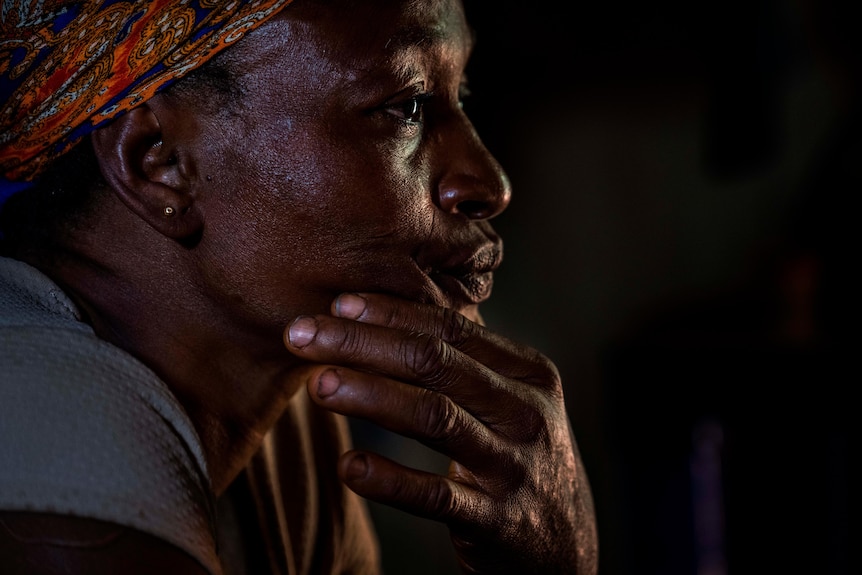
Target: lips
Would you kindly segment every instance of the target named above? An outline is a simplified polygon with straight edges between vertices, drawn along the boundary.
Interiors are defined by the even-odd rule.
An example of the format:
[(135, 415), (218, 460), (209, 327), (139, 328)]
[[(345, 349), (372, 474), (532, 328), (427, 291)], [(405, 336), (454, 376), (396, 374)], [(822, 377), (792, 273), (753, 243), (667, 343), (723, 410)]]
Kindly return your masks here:
[(439, 267), (430, 269), (428, 275), (455, 307), (459, 305), (475, 305), (487, 300), (490, 296), (493, 284), (493, 272), (498, 268), (502, 261), (502, 246), (500, 242), (484, 244), (478, 248), (457, 250)]

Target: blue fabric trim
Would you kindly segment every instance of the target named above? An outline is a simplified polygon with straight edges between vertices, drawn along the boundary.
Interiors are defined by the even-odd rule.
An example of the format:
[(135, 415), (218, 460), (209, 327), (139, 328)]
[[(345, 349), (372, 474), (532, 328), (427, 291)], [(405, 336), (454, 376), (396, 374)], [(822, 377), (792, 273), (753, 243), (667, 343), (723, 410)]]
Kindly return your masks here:
[(34, 186), (34, 182), (24, 181), (10, 181), (0, 176), (0, 210), (1, 210), (6, 201), (12, 196), (17, 193), (25, 190)]

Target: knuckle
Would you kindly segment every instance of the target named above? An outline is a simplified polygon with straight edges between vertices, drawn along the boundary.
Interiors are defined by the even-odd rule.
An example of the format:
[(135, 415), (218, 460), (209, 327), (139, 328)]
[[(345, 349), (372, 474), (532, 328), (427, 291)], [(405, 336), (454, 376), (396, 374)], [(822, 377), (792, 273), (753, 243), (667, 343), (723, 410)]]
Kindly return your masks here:
[(532, 362), (531, 372), (526, 380), (537, 386), (551, 391), (554, 395), (562, 393), (562, 381), (560, 373), (555, 364), (547, 357), (540, 353), (536, 352)]
[(445, 308), (440, 312), (442, 316), (442, 325), (441, 338), (445, 341), (457, 347), (465, 343), (474, 334), (476, 325), (461, 314), (451, 309)]
[(368, 338), (364, 331), (359, 329), (355, 329), (355, 326), (350, 325), (342, 332), (339, 346), (342, 352), (346, 354), (350, 358), (362, 357), (367, 346)]
[(415, 333), (403, 347), (403, 361), (410, 371), (422, 380), (429, 380), (440, 374), (445, 363), (448, 351), (447, 345), (441, 340), (428, 334)]
[(382, 311), (382, 325), (393, 327), (401, 325), (402, 321), (401, 315), (396, 307), (390, 306), (383, 306)]
[(388, 484), (387, 498), (391, 501), (399, 501), (413, 511), (433, 519), (442, 519), (451, 515), (456, 508), (457, 499), (454, 492), (448, 482), (439, 478), (428, 478), (418, 481), (412, 481), (400, 476)]
[(415, 405), (413, 419), (418, 425), (426, 439), (431, 442), (440, 442), (452, 437), (457, 426), (457, 408), (448, 397), (431, 391), (424, 390)]
[(440, 519), (448, 517), (455, 513), (457, 509), (455, 494), (448, 482), (442, 481), (431, 483), (427, 497), (429, 514), (433, 518)]

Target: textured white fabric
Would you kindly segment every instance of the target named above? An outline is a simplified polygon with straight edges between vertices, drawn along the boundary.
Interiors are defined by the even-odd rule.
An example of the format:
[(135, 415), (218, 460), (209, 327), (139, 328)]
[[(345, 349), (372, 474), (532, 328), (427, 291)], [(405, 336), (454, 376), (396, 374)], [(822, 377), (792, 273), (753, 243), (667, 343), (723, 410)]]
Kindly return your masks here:
[(153, 535), (182, 548), (214, 574), (221, 574), (215, 543), (214, 504), (200, 442), (187, 415), (163, 382), (145, 366), (121, 350), (97, 338), (90, 327), (81, 321), (76, 307), (57, 286), (37, 270), (18, 261), (0, 257), (0, 510), (50, 512), (109, 521)]

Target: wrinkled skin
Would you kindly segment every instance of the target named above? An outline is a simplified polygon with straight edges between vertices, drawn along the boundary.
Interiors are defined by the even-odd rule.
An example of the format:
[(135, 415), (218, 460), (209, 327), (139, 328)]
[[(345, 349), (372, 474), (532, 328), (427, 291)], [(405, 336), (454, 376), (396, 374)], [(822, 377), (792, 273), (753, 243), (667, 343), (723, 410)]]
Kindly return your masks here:
[[(459, 0), (333, 3), (299, 0), (230, 49), (242, 72), (242, 100), (229, 108), (205, 105), (179, 90), (160, 95), (92, 136), (111, 194), (101, 201), (97, 215), (65, 249), (78, 255), (57, 266), (34, 262), (66, 286), (102, 336), (144, 360), (170, 385), (194, 422), (203, 442), (216, 493), (222, 491), (245, 465), (294, 393), (307, 391), (320, 407), (366, 419), (428, 445), (453, 460), (445, 477), (408, 469), (375, 453), (346, 452), (339, 463), (342, 480), (359, 495), (447, 524), (465, 573), (596, 573), (597, 544), (591, 494), (566, 414), (560, 378), (553, 364), (535, 350), (504, 338), (483, 327), (478, 305), (490, 295), (493, 271), (502, 261), (502, 243), (488, 221), (508, 206), (511, 190), (503, 171), (479, 139), (461, 106), (472, 40)], [(177, 207), (165, 217), (164, 205)]]
[(347, 485), (361, 495), (448, 524), (463, 569), (467, 573), (594, 573), (596, 564), (593, 519), (587, 483), (567, 423), (559, 377), (552, 363), (538, 353), (501, 337), (451, 310), (406, 302), (375, 294), (344, 294), (333, 303), (332, 315), (304, 316), (295, 320), (287, 331), (286, 343), (298, 355), (323, 364), (304, 371), (309, 393), (318, 404), (338, 412), (373, 420), (386, 428), (418, 440), (452, 458), (446, 478), (407, 468), (374, 453), (351, 452), (342, 457), (340, 472)]

